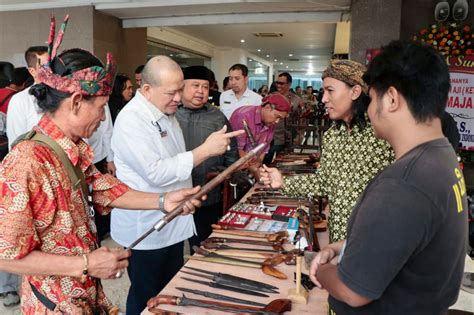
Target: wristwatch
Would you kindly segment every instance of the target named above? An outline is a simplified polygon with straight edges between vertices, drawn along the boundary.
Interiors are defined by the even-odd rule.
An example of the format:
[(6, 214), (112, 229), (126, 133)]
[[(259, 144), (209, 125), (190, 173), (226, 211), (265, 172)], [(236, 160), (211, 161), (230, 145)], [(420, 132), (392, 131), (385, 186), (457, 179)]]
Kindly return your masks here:
[(165, 214), (167, 214), (167, 211), (165, 209), (165, 204), (164, 206), (165, 198), (166, 193), (160, 193), (159, 201), (159, 205), (158, 209)]

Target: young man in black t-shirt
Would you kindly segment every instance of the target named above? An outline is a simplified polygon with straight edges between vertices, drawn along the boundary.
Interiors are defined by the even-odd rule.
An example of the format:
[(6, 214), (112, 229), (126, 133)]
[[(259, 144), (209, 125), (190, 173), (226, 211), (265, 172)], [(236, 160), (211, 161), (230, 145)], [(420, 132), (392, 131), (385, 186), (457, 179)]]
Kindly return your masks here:
[(355, 314), (426, 314), (433, 315), (445, 313), (450, 305), (456, 302), (459, 291), (466, 253), (467, 219), (467, 206), (464, 180), (452, 147), (443, 135), (440, 118), (444, 111), (449, 89), (449, 72), (444, 59), (432, 48), (412, 43), (391, 42), (371, 63), (364, 77), (370, 88), (369, 93), (372, 100), (367, 111), (377, 137), (387, 140), (393, 147), (397, 161), (389, 166), (370, 183), (354, 208), (348, 224), (347, 240), (330, 244), (319, 253), (312, 263), (310, 274), (313, 281), (329, 292), (330, 315)]

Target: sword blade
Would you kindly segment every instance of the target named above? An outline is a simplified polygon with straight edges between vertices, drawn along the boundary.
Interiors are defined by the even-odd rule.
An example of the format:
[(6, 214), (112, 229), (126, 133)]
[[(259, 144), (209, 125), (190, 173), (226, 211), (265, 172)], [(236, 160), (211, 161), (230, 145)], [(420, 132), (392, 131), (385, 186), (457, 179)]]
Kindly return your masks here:
[(201, 301), (187, 298), (183, 296), (183, 297), (179, 298), (179, 303), (175, 305), (182, 306), (194, 306), (209, 309), (225, 311), (241, 314), (249, 313), (250, 314), (273, 315), (280, 315), (282, 312), (274, 312), (266, 311), (263, 309), (245, 309), (242, 305), (242, 307), (237, 308), (237, 306), (223, 305), (215, 304), (210, 301)]
[(188, 288), (176, 287), (176, 289), (181, 291), (184, 292), (191, 293), (202, 296), (218, 300), (234, 302), (234, 303), (245, 304), (255, 306), (264, 307), (267, 305), (265, 304), (256, 302), (237, 298), (232, 297), (224, 295), (213, 293), (205, 291), (189, 289)]
[(184, 271), (185, 270), (181, 270), (179, 271), (185, 274), (197, 276), (208, 279), (214, 281), (215, 281), (216, 276), (206, 275), (201, 274), (192, 272)]
[(240, 282), (252, 284), (257, 285), (261, 287), (265, 287), (269, 289), (276, 290), (280, 289), (279, 288), (275, 286), (265, 283), (241, 277), (228, 274), (224, 273), (213, 272), (193, 267), (185, 266), (183, 267), (186, 268), (203, 273), (210, 274), (215, 276), (219, 276), (225, 278), (232, 279), (238, 282)]
[(231, 291), (244, 294), (262, 297), (269, 297), (269, 295), (254, 291), (235, 287), (220, 284), (212, 282), (208, 282), (195, 279), (193, 279), (185, 277), (181, 277), (181, 279), (188, 281), (205, 285), (211, 287), (224, 290)]

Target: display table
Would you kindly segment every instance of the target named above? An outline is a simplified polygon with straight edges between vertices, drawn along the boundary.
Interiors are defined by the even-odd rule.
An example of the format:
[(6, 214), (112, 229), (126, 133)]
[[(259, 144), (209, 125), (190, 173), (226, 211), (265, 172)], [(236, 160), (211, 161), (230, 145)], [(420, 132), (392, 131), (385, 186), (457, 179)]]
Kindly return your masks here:
[[(209, 280), (179, 272), (159, 294), (165, 295), (182, 296), (182, 292), (176, 289), (176, 287), (181, 287), (211, 292), (266, 304), (276, 299), (286, 298), (290, 288), (295, 288), (294, 279), (295, 265), (279, 264), (276, 268), (287, 276), (287, 280), (281, 280), (265, 274), (259, 269), (218, 264), (192, 260), (188, 260), (184, 265), (214, 272), (226, 273), (259, 281), (279, 287), (279, 294), (270, 294), (268, 298), (262, 297), (258, 297), (212, 288), (201, 284), (190, 282), (180, 278), (185, 277), (202, 280), (208, 282)], [(300, 314), (327, 315), (327, 292), (316, 287), (310, 291), (307, 305), (292, 303), (292, 312), (287, 312), (284, 314)], [(181, 307), (169, 305), (162, 305), (158, 308), (165, 311), (176, 312), (182, 314), (225, 314), (225, 312), (193, 307)], [(320, 246), (324, 246), (328, 244), (328, 232), (319, 232), (317, 233)], [(250, 239), (250, 237), (241, 237), (214, 232), (210, 237), (225, 237)], [(187, 293), (185, 293), (186, 297), (196, 299), (210, 300), (209, 298)], [(231, 244), (240, 247), (257, 248), (258, 246), (242, 244)], [(254, 189), (251, 189), (241, 200), (245, 201), (247, 197), (253, 193)], [(290, 244), (284, 244), (284, 249), (289, 250), (295, 248)], [(303, 273), (309, 274), (305, 264), (303, 264)], [(148, 310), (144, 310), (141, 314), (152, 314)], [(255, 238), (255, 240), (264, 240)]]
[[(182, 287), (201, 290), (230, 296), (262, 303), (266, 304), (275, 299), (283, 298), (287, 298), (288, 289), (295, 287), (293, 280), (296, 266), (289, 266), (282, 263), (275, 268), (287, 275), (288, 279), (282, 280), (267, 275), (258, 269), (217, 264), (198, 261), (190, 260), (184, 265), (216, 272), (228, 273), (234, 275), (267, 283), (278, 287), (280, 294), (269, 294), (270, 298), (257, 297), (208, 287), (200, 284), (194, 283), (181, 279), (182, 276), (201, 280), (210, 281), (205, 279), (185, 274), (180, 271), (162, 291), (160, 294), (178, 296), (182, 296), (182, 292), (174, 288)], [(316, 287), (309, 292), (308, 305), (295, 304), (293, 303), (291, 312), (287, 312), (284, 314), (300, 314), (327, 315), (327, 292)], [(225, 314), (225, 312), (203, 309), (205, 308), (187, 307), (180, 307), (168, 305), (161, 305), (160, 309), (168, 311), (177, 312), (181, 314)], [(327, 232), (318, 233), (320, 244), (323, 246), (328, 243), (328, 236)], [(187, 298), (204, 299), (208, 300), (208, 298), (191, 294), (185, 294)], [(218, 233), (213, 233), (212, 236), (221, 237), (230, 237), (230, 236)], [(291, 245), (286, 244), (284, 249), (291, 249)], [(303, 265), (303, 273), (309, 274), (307, 270)], [(146, 310), (141, 314), (152, 314)], [(238, 236), (231, 236), (231, 238), (243, 238)], [(257, 246), (247, 245), (249, 247), (255, 247)]]

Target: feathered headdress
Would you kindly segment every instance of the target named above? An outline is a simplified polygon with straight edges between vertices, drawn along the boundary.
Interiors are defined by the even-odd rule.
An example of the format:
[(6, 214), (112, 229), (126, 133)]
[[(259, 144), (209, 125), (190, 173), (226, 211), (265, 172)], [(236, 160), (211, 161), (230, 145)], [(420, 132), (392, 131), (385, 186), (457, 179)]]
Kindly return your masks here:
[(101, 66), (92, 66), (63, 76), (62, 73), (54, 73), (53, 68), (58, 68), (62, 65), (64, 69), (66, 68), (63, 61), (57, 55), (58, 48), (61, 44), (66, 28), (69, 17), (69, 15), (66, 15), (55, 41), (54, 41), (56, 25), (54, 15), (51, 18), (50, 30), (48, 40), (48, 51), (49, 55), (47, 64), (41, 66), (38, 72), (38, 80), (44, 84), (61, 92), (70, 93), (78, 92), (83, 95), (92, 96), (107, 96), (111, 94), (116, 72), (116, 63), (111, 53), (107, 52), (107, 61), (105, 69)]

